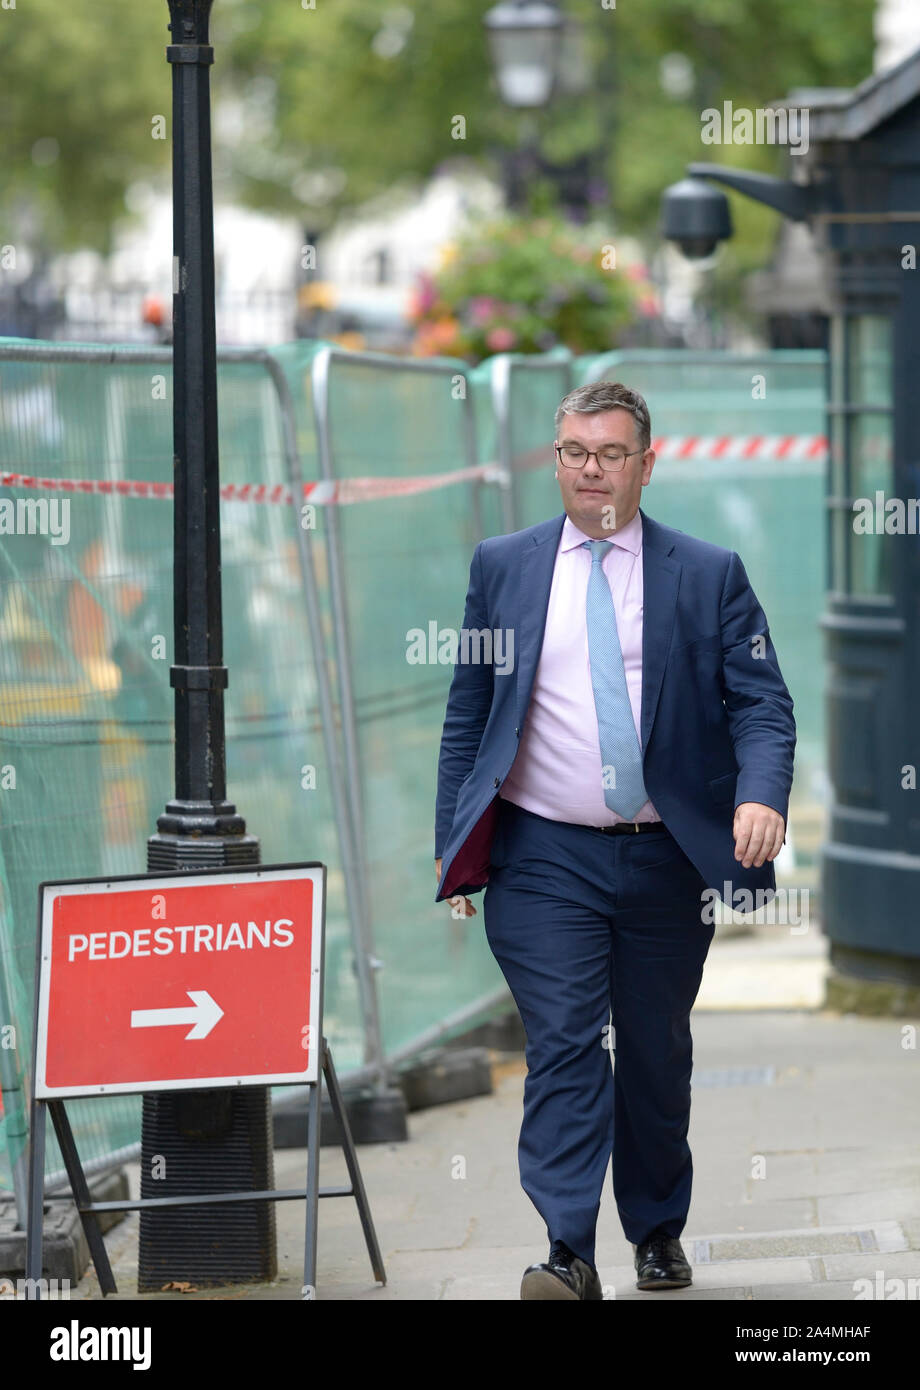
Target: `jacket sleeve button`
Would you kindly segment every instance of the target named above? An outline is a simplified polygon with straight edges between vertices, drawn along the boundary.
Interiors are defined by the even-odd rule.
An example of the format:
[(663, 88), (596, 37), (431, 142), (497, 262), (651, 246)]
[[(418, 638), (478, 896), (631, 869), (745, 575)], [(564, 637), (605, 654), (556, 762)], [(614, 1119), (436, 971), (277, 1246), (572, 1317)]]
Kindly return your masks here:
[(494, 786), (499, 788), (500, 784), (500, 778), (496, 777), (494, 779)]

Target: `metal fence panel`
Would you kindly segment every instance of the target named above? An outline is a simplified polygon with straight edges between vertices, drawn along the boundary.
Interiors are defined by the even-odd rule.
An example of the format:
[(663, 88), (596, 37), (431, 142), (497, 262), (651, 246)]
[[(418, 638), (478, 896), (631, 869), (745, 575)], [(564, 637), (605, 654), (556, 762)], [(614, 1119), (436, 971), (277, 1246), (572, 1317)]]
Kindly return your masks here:
[[(15, 788), (0, 792), (0, 862), (2, 873), (0, 963), (16, 1026), (18, 1071), (29, 1068), (37, 884), (43, 879), (145, 871), (145, 842), (172, 791), (172, 696), (168, 679), (172, 642), (172, 506), (160, 497), (101, 491), (98, 485), (124, 479), (168, 484), (172, 474), (171, 355), (97, 350), (1, 346), (3, 387), (0, 397), (0, 469), (79, 481), (92, 490), (45, 494), (70, 500), (70, 535), (65, 545), (43, 535), (7, 535), (0, 550), (0, 763), (15, 770)], [(316, 680), (297, 556), (297, 509), (229, 499), (222, 503), (222, 555), (226, 662), (231, 672), (226, 704), (229, 793), (262, 843), (263, 862), (320, 859), (329, 864), (324, 1024), (342, 1070), (363, 1060), (363, 1041), (339, 854), (322, 742)], [(222, 484), (286, 483), (278, 400), (265, 364), (241, 358), (220, 363), (218, 379)], [(81, 1154), (89, 1162), (139, 1139), (139, 1098), (74, 1103), (73, 1121)], [(35, 488), (5, 486), (0, 496), (13, 499), (35, 496)], [(49, 1144), (48, 1169), (60, 1167), (60, 1157)]]
[(486, 526), (496, 527), (497, 490), (475, 479), (414, 491), (420, 480), (434, 481), (478, 466), (474, 416), (464, 364), (450, 361), (415, 362), (330, 349), (324, 362), (314, 362), (315, 406), (322, 436), (320, 453), (331, 480), (394, 479), (390, 495), (337, 508), (323, 518), (331, 532), (330, 583), (340, 596), (335, 637), (339, 675), (347, 675), (351, 690), (342, 690), (343, 726), (358, 836), (366, 856), (364, 878), (368, 892), (367, 949), (380, 964), (377, 974), (383, 1046), (388, 1057), (437, 1027), (442, 1019), (495, 994), (502, 980), (478, 921), (445, 921), (445, 909), (435, 906), (433, 830), (438, 748), (452, 665), (445, 659), (441, 633), (460, 628), (470, 557)]
[[(792, 837), (798, 861), (814, 869), (823, 832), (827, 796), (823, 688), (823, 652), (819, 621), (823, 609), (825, 576), (824, 455), (826, 354), (821, 351), (780, 350), (758, 354), (655, 352), (649, 349), (578, 361), (575, 372), (585, 380), (616, 378), (640, 391), (649, 405), (653, 436), (671, 441), (659, 458), (642, 504), (656, 519), (701, 538), (737, 550), (765, 612), (795, 708), (797, 739), (795, 774), (790, 805)], [(717, 457), (712, 454), (723, 440), (731, 441)]]
[[(563, 351), (534, 359), (503, 354), (472, 369), (460, 361), (400, 359), (300, 341), (264, 352), (222, 349), (218, 379), (222, 502), (229, 795), (262, 841), (262, 862), (319, 858), (329, 865), (324, 1026), (343, 1076), (370, 1076), (509, 997), (477, 917), (454, 921), (434, 901), (433, 828), (438, 746), (453, 663), (444, 637), (460, 626), (471, 555), (481, 537), (533, 524), (562, 511), (551, 451), (555, 406), (573, 385), (603, 377), (622, 379), (646, 395), (661, 453), (642, 505), (661, 521), (739, 551), (766, 611), (796, 707), (799, 737), (791, 816), (799, 853), (816, 849), (825, 787), (818, 622), (823, 596), (824, 353), (747, 355), (634, 350), (574, 361)], [(0, 340), (0, 501), (69, 500), (69, 535), (6, 534), (0, 542), (0, 1021), (15, 1026), (15, 1047), (0, 1050), (0, 1082), (8, 1111), (0, 1132), (0, 1184), (24, 1149), (23, 1086), (28, 1082), (37, 884), (43, 879), (144, 871), (145, 842), (172, 791), (172, 506), (150, 486), (170, 483), (172, 467), (171, 352)], [(139, 1137), (140, 1100), (122, 1097), (73, 1105), (78, 1144), (90, 1169), (130, 1147)], [(286, 501), (277, 501), (296, 474), (319, 489), (308, 519), (296, 479)], [(74, 480), (69, 491), (27, 482), (36, 477)], [(276, 500), (244, 491), (246, 484), (276, 490)], [(52, 1145), (48, 1168), (62, 1166)]]
[[(654, 440), (665, 441), (642, 499), (642, 508), (659, 521), (739, 552), (765, 611), (795, 705), (798, 740), (790, 816), (791, 836), (799, 861), (814, 867), (823, 830), (826, 790), (822, 688), (815, 674), (823, 669), (818, 621), (823, 607), (825, 565), (823, 436), (826, 356), (822, 351), (770, 351), (759, 354), (636, 349), (576, 359), (571, 366), (571, 386), (598, 380), (619, 380), (642, 393), (649, 406)], [(562, 512), (552, 458), (553, 415), (568, 386), (564, 373), (545, 359), (509, 356), (491, 358), (476, 370), (492, 382), (498, 422), (498, 459), (512, 477), (516, 527), (524, 527)]]

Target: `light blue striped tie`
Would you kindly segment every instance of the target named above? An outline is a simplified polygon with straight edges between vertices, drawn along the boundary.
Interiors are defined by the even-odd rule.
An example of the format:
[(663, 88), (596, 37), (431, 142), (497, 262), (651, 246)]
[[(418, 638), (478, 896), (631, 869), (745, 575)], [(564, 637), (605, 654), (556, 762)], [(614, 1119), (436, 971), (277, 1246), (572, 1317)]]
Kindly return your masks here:
[(582, 546), (592, 553), (592, 566), (587, 587), (586, 618), (591, 677), (597, 717), (602, 765), (613, 770), (614, 787), (603, 787), (605, 803), (610, 809), (627, 819), (632, 819), (648, 799), (642, 773), (642, 754), (632, 714), (612, 595), (603, 568), (603, 559), (613, 542), (604, 540), (585, 541)]

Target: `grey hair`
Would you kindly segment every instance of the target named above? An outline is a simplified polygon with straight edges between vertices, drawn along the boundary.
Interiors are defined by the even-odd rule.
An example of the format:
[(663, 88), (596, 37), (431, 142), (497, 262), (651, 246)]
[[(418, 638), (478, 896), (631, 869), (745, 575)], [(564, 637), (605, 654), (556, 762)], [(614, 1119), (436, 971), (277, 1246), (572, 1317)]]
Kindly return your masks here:
[(563, 417), (567, 414), (596, 413), (618, 408), (628, 411), (635, 418), (639, 444), (643, 450), (649, 449), (651, 441), (651, 427), (649, 411), (645, 400), (639, 393), (620, 383), (604, 381), (579, 386), (568, 393), (559, 404), (555, 413), (555, 430), (557, 438)]

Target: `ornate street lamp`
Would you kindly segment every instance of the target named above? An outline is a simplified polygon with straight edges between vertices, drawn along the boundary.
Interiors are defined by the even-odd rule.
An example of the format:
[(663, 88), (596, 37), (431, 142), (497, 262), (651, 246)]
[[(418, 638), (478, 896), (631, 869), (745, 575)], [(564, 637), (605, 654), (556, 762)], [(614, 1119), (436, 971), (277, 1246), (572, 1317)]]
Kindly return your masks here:
[(601, 87), (594, 97), (603, 133), (598, 148), (558, 165), (541, 155), (537, 113), (559, 96), (581, 96), (591, 87), (592, 77), (586, 55), (581, 27), (549, 0), (503, 0), (484, 15), (498, 92), (504, 104), (521, 112), (518, 146), (501, 154), (508, 206), (519, 211), (528, 207), (531, 186), (540, 178), (551, 180), (570, 216), (581, 218), (592, 204), (609, 199), (604, 171), (615, 136), (615, 58), (612, 28), (604, 41)]
[(533, 109), (545, 107), (552, 98), (557, 84), (565, 18), (552, 0), (502, 0), (484, 15), (499, 91), (503, 102), (513, 108)]

